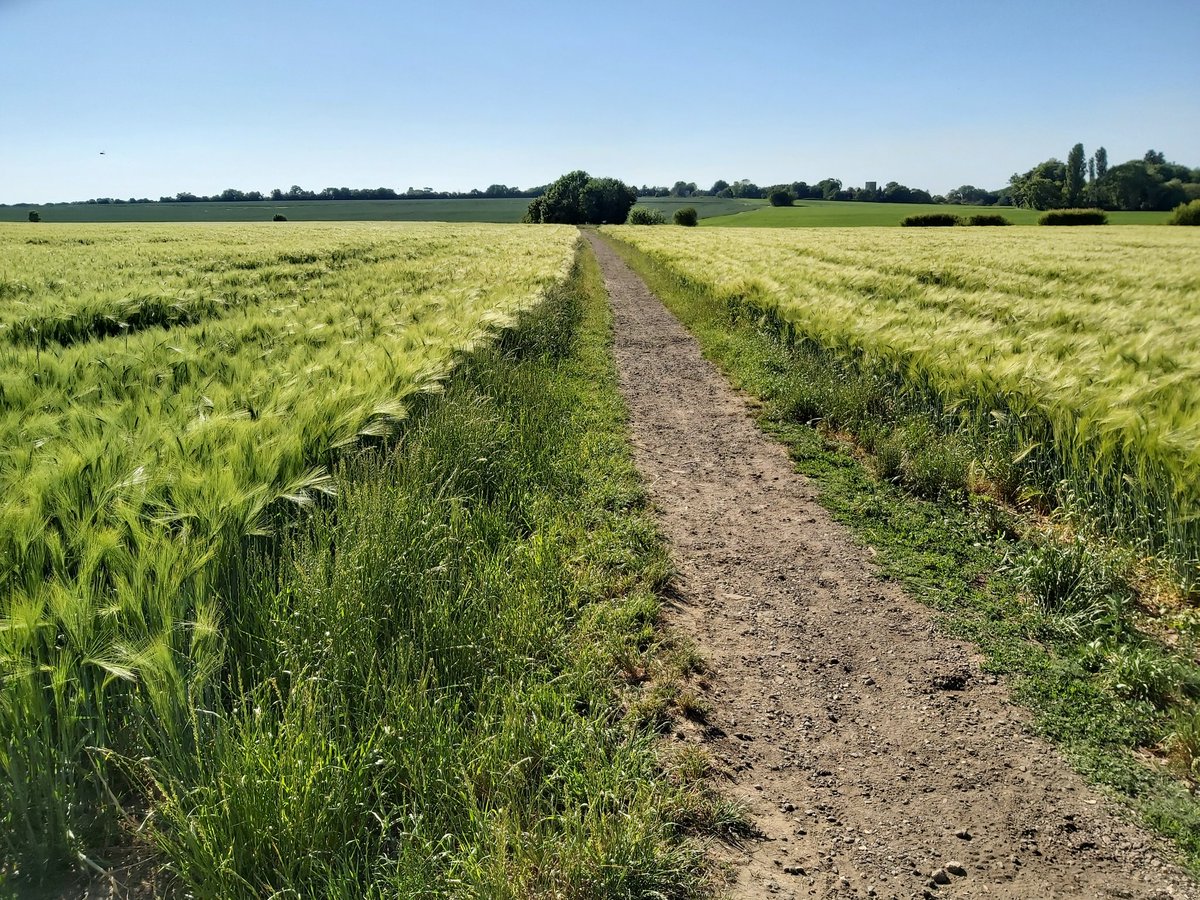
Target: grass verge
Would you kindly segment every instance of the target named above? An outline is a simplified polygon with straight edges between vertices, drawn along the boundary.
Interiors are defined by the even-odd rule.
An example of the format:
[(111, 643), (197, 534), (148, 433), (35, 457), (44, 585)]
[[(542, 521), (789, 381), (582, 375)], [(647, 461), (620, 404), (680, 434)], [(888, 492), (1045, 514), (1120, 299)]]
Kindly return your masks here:
[[(664, 666), (656, 592), (669, 565), (628, 452), (624, 415), (610, 354), (607, 302), (595, 260), (582, 253), (570, 281), (494, 347), (476, 352), (457, 372), (445, 395), (412, 416), (397, 447), (365, 449), (338, 465), (336, 498), (293, 526), (279, 547), (246, 562), (239, 576), (237, 621), (225, 622), (226, 669), (217, 692), (196, 704), (184, 734), (147, 735), (148, 757), (121, 761), (130, 783), (142, 785), (147, 808), (125, 810), (128, 832), (121, 848), (84, 848), (86, 862), (104, 869), (137, 847), (154, 855), (160, 893), (205, 898), (281, 896), (555, 898), (691, 897), (704, 891), (704, 860), (684, 832), (713, 822), (717, 809), (694, 765), (661, 760), (652, 716), (639, 714), (641, 691), (629, 674)], [(20, 878), (9, 871), (9, 888), (21, 890)]]
[(1003, 484), (1014, 468), (1003, 456), (981, 457), (968, 438), (945, 431), (925, 413), (898, 405), (884, 381), (855, 370), (852, 363), (801, 342), (788, 347), (744, 311), (676, 278), (638, 250), (605, 236), (700, 342), (704, 352), (741, 389), (765, 401), (758, 414), (760, 424), (788, 446), (798, 470), (818, 482), (823, 506), (880, 552), (882, 570), (939, 613), (946, 632), (976, 642), (987, 656), (988, 671), (1010, 677), (1014, 697), (1034, 711), (1039, 732), (1056, 743), (1083, 776), (1123, 797), (1147, 824), (1174, 840), (1187, 866), (1200, 873), (1200, 805), (1194, 792), (1200, 771), (1196, 754), (1200, 668), (1196, 661), (1197, 621), (1193, 611), (1175, 610), (1171, 647), (1158, 638), (1159, 610), (1149, 610), (1143, 562), (1118, 546), (1110, 545), (1063, 509), (1041, 517), (994, 500), (1019, 493), (1019, 485)]

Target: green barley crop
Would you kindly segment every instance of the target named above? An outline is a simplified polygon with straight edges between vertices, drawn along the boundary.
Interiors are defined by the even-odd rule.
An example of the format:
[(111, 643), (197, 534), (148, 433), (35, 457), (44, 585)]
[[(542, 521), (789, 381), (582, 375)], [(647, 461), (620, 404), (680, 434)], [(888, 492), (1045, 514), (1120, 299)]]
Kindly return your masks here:
[(195, 739), (195, 710), (214, 700), (227, 655), (252, 658), (256, 610), (240, 603), (236, 562), (256, 546), (267, 547), (288, 509), (311, 504), (334, 486), (328, 469), (342, 447), (387, 436), (422, 397), (437, 392), (461, 355), (487, 342), (567, 275), (576, 241), (575, 229), (377, 224), (301, 226), (282, 232), (270, 226), (65, 226), (38, 231), (0, 225), (0, 849), (27, 867), (69, 857), (120, 819), (118, 799), (146, 795), (131, 758), (186, 756)]
[(689, 287), (707, 292), (759, 317), (790, 341), (805, 341), (891, 383), (897, 391), (927, 406), (939, 421), (1011, 447), (1036, 487), (1067, 492), (1087, 504), (1099, 521), (1149, 545), (1175, 563), (1186, 586), (1200, 582), (1200, 241), (1191, 234), (1142, 226), (1071, 233), (1009, 229), (1002, 232), (851, 229), (687, 232), (605, 227), (606, 232), (639, 250)]

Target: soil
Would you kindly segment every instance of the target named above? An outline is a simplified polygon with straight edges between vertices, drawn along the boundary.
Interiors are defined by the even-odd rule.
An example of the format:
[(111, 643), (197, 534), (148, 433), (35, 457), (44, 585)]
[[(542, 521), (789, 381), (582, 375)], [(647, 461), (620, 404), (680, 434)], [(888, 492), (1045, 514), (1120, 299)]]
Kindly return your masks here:
[(639, 466), (679, 571), (666, 625), (692, 638), (711, 666), (705, 723), (679, 722), (675, 739), (703, 744), (728, 782), (721, 789), (745, 806), (760, 836), (717, 851), (729, 862), (728, 894), (735, 898), (783, 897), (1197, 898), (1197, 886), (1174, 862), (1165, 843), (1131, 823), (1124, 808), (1089, 787), (1031, 727), (1031, 714), (1012, 703), (1005, 685), (981, 673), (978, 649), (939, 633), (932, 612), (880, 575), (872, 554), (818, 504), (814, 485), (795, 472), (785, 449), (755, 426), (748, 404), (703, 356), (696, 341), (600, 237), (587, 233), (604, 275), (615, 316), (615, 352)]

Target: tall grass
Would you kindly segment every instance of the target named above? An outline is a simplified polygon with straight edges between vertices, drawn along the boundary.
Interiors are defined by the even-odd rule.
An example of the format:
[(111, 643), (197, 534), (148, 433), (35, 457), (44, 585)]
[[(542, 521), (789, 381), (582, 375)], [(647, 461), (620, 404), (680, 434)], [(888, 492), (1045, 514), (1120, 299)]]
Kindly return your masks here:
[[(123, 821), (141, 815), (154, 792), (137, 760), (182, 758), (199, 747), (196, 710), (218, 711), (230, 688), (227, 678), (262, 644), (264, 614), (244, 598), (254, 595), (240, 561), (249, 549), (271, 558), (294, 508), (311, 507), (336, 488), (328, 467), (353, 444), (385, 439), (422, 399), (438, 392), (460, 356), (486, 345), (565, 276), (576, 237), (572, 230), (434, 226), (344, 226), (278, 230), (240, 226), (213, 230), (238, 247), (225, 262), (259, 255), (301, 266), (334, 256), (350, 235), (361, 259), (292, 291), (197, 324), (56, 345), (0, 348), (0, 841), (6, 858), (31, 871), (108, 842)], [(127, 270), (129, 283), (154, 280), (156, 241), (189, 240), (203, 228), (125, 228), (105, 247), (108, 229), (56, 229), (58, 253), (38, 263), (54, 273), (85, 245), (95, 268)], [(5, 253), (0, 278), (6, 284), (34, 282), (42, 271), (9, 268), (22, 257)], [(220, 271), (223, 260), (200, 257), (195, 265)], [(7, 248), (19, 242), (18, 230), (0, 231)]]
[[(683, 897), (696, 888), (696, 858), (670, 823), (673, 791), (660, 780), (649, 738), (614, 718), (615, 661), (639, 654), (656, 606), (649, 589), (665, 565), (625, 454), (610, 365), (603, 352), (603, 306), (562, 293), (510, 334), (501, 348), (478, 351), (439, 401), (409, 423), (397, 453), (367, 451), (338, 466), (336, 501), (316, 512), (289, 540), (281, 562), (247, 569), (244, 602), (260, 615), (235, 641), (256, 685), (223, 709), (196, 711), (192, 724), (197, 740), (150, 765), (164, 798), (156, 839), (189, 891), (198, 897), (320, 896), (325, 897)], [(583, 349), (577, 353), (572, 336), (579, 314), (586, 314)]]
[(957, 431), (980, 447), (1007, 447), (1026, 484), (1054, 498), (1071, 497), (1107, 528), (1118, 530), (1169, 558), (1186, 588), (1193, 589), (1200, 579), (1200, 354), (1192, 335), (1200, 332), (1199, 275), (1188, 263), (1200, 247), (1187, 233), (1129, 227), (1100, 233), (949, 230), (940, 232), (844, 230), (813, 235), (802, 231), (681, 233), (606, 227), (606, 232), (638, 249), (684, 284), (709, 293), (767, 325), (793, 344), (807, 342), (858, 377), (887, 384), (887, 393), (907, 408), (924, 407), (944, 431)]

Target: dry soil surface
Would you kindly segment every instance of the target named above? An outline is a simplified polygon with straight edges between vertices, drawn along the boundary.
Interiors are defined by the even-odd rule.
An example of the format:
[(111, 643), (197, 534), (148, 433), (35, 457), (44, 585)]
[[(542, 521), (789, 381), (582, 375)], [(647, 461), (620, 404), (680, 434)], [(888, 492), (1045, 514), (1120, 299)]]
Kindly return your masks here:
[(615, 350), (639, 467), (673, 550), (679, 599), (668, 611), (669, 626), (693, 638), (713, 668), (706, 724), (683, 723), (675, 738), (702, 743), (728, 778), (727, 793), (746, 806), (762, 837), (723, 851), (731, 863), (730, 895), (737, 898), (792, 897), (1195, 898), (1197, 886), (1173, 864), (1163, 843), (1129, 822), (1116, 805), (1088, 787), (1029, 726), (1030, 715), (1011, 703), (1005, 686), (981, 674), (977, 649), (939, 634), (930, 611), (881, 577), (865, 549), (817, 503), (814, 486), (794, 471), (785, 449), (756, 428), (746, 403), (702, 355), (697, 343), (601, 238), (588, 234), (601, 265), (615, 314)]

